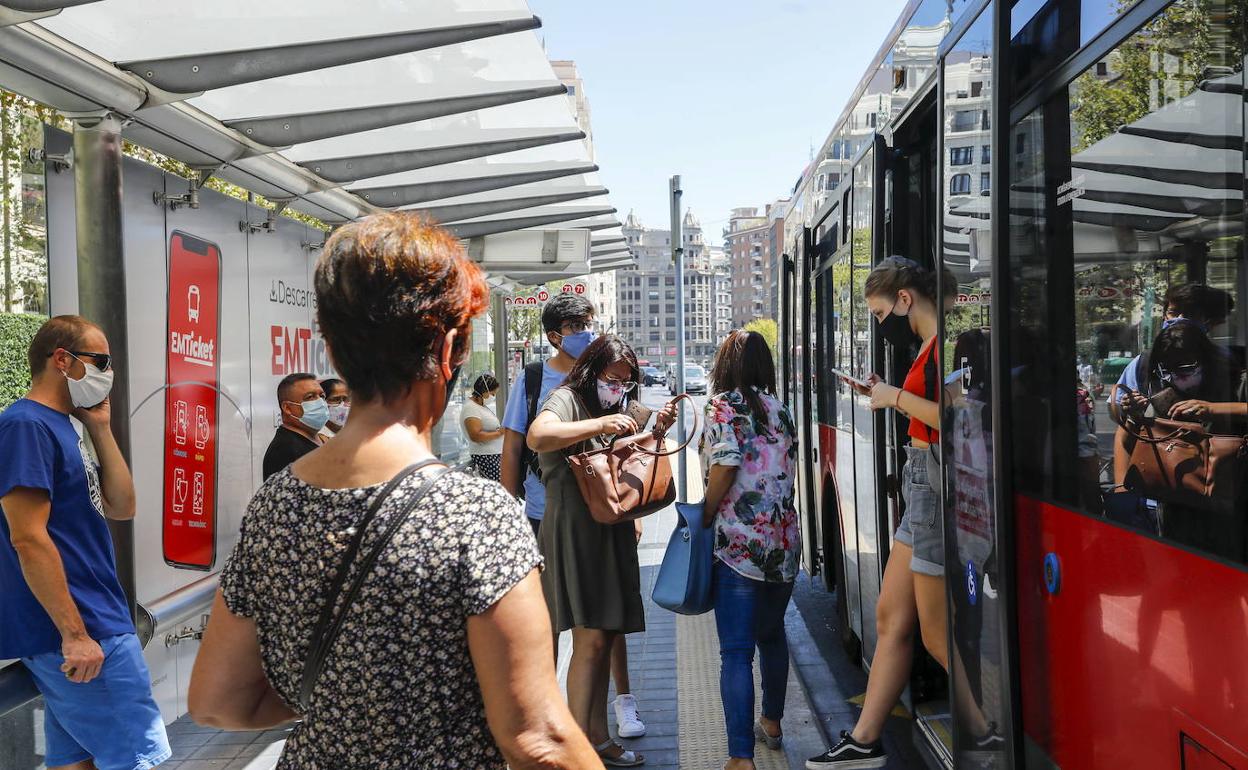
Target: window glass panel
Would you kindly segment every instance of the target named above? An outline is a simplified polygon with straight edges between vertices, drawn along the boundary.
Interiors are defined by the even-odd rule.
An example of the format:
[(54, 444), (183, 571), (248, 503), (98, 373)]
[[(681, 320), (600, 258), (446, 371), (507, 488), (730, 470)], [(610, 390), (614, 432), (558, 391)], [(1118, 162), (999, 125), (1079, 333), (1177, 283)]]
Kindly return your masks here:
[(1089, 42), (1119, 16), (1136, 4), (1137, 0), (1018, 0), (1011, 10), (1011, 49), (1014, 71), (1016, 93), (1020, 94), (1038, 79), (1051, 71), (1061, 62)]
[[(1228, 559), (1243, 562), (1246, 556), (1244, 469), (1233, 462), (1225, 482), (1216, 476), (1213, 493), (1169, 489), (1159, 485), (1145, 462), (1148, 437), (1170, 432), (1167, 417), (1196, 424), (1210, 435), (1243, 436), (1248, 430), (1244, 388), (1242, 4), (1228, 0), (1184, 0), (1171, 5), (1012, 130), (1016, 145), (1011, 184), (1013, 294), (1018, 303), (1011, 315), (1015, 377), (1015, 482), (1022, 491)], [(1115, 383), (1139, 392), (1138, 407), (1125, 410), (1130, 419), (1116, 420), (1109, 407)], [(1202, 449), (1171, 442), (1169, 455)], [(1167, 327), (1167, 313), (1187, 319)]]
[[(1000, 582), (993, 572), (998, 508), (995, 503), (992, 412), (991, 309), (993, 229), (991, 198), (971, 193), (972, 174), (979, 179), (981, 192), (989, 189), (992, 138), (981, 114), (979, 142), (966, 148), (968, 164), (952, 174), (941, 207), (940, 261), (945, 291), (939, 353), (943, 379), (940, 446), (943, 469), (943, 519), (946, 549), (946, 579), (951, 587), (951, 615), (957, 620), (956, 651), (950, 656), (953, 711), (963, 716), (953, 722), (959, 733), (953, 743), (959, 750), (954, 766), (1005, 766), (976, 749), (975, 721), (1008, 725), (1008, 705), (995, 683), (1009, 678), (1000, 656), (985, 653), (1001, 645), (1007, 620), (1003, 603), (984, 589), (989, 582)], [(983, 84), (983, 94), (991, 94), (995, 75), (992, 44), (992, 5), (985, 9), (943, 60), (947, 106), (949, 90), (973, 76)], [(947, 120), (943, 143), (966, 141)]]

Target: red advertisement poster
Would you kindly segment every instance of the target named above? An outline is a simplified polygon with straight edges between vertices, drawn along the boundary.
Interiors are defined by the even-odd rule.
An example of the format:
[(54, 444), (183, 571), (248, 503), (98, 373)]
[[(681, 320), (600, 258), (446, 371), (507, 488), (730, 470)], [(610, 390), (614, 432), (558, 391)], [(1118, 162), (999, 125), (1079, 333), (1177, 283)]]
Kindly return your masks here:
[(220, 251), (216, 245), (181, 232), (172, 233), (169, 251), (163, 498), (163, 550), (166, 563), (178, 567), (207, 570), (213, 566), (216, 554), (217, 424), (219, 373), (219, 331)]

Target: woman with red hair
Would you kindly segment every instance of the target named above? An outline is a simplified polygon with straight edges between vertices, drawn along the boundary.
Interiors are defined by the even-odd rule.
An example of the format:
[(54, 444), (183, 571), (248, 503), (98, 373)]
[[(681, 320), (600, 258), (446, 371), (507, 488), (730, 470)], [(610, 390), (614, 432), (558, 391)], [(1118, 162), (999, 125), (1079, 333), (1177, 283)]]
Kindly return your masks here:
[(554, 767), (603, 767), (560, 698), (553, 666), (552, 638), (538, 575), (541, 558), (520, 506), (496, 483), (444, 468), (431, 451), (431, 433), (443, 412), (467, 350), (472, 319), (485, 310), (489, 294), (482, 275), (452, 235), (413, 216), (390, 212), (345, 225), (329, 239), (316, 269), (317, 318), (335, 367), (351, 388), (352, 417), (334, 439), (268, 479), (250, 503), (239, 541), (223, 570), (211, 617), (194, 669), (189, 697), (190, 714), (201, 723), (237, 730), (268, 729), (300, 719), (286, 745), (278, 768)]

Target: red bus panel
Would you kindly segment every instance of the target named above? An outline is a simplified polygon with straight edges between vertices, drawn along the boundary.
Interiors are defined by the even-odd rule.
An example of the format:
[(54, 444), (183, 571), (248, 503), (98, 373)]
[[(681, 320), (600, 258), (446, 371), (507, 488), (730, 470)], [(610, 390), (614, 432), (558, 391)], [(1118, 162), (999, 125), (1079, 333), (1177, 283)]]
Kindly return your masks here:
[[(1142, 768), (1221, 767), (1248, 768), (1248, 573), (1086, 516), (1021, 496), (1017, 497), (1019, 654), (1024, 732), (1063, 770), (1086, 768)], [(1059, 566), (1057, 591), (1049, 594), (1043, 565), (1047, 554), (1056, 554)]]

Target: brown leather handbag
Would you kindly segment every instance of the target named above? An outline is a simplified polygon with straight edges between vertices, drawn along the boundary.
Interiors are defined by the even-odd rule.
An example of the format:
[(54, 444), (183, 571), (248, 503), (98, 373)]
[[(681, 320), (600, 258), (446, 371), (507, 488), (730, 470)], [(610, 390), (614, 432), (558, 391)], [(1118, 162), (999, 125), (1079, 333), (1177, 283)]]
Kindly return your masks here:
[(1248, 437), (1211, 434), (1201, 423), (1130, 414), (1119, 401), (1119, 391), (1134, 392), (1129, 388), (1116, 384), (1110, 391), (1110, 412), (1113, 420), (1135, 440), (1130, 451), (1129, 466), (1123, 483), (1128, 489), (1158, 500), (1209, 508), (1217, 508), (1232, 505), (1240, 496), (1246, 459), (1248, 455)]
[[(694, 410), (695, 427), (685, 442), (672, 450), (663, 450), (665, 433), (657, 430), (647, 431), (624, 437), (615, 436), (607, 447), (569, 455), (566, 458), (582, 495), (595, 522), (608, 525), (631, 521), (661, 510), (676, 500), (676, 490), (668, 457), (685, 449), (697, 433), (697, 414)], [(682, 393), (669, 403), (675, 403), (690, 396)]]

